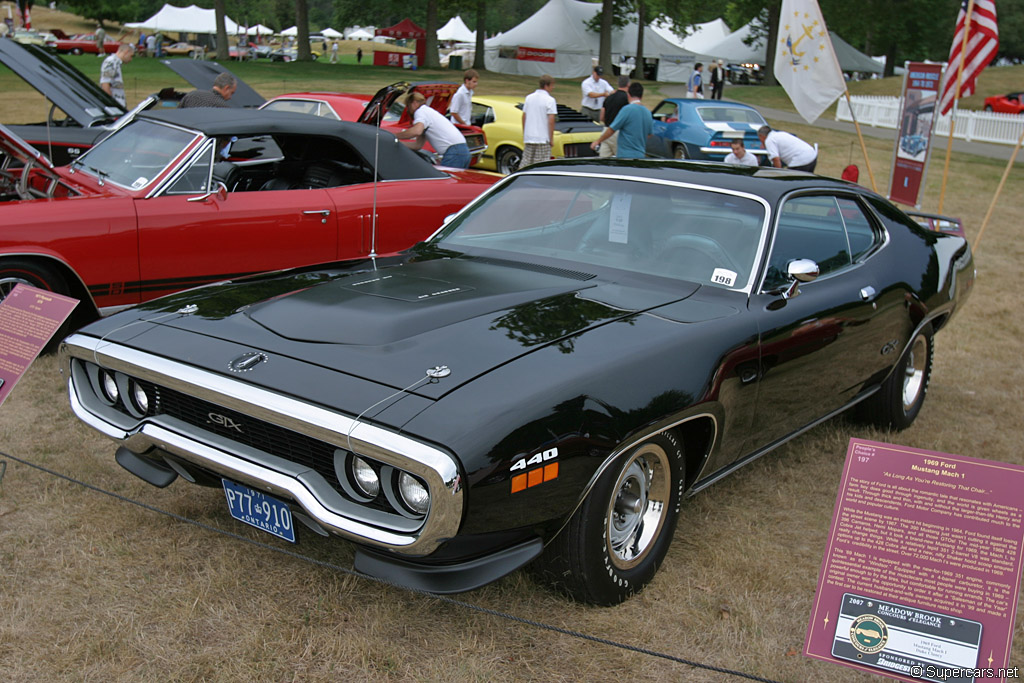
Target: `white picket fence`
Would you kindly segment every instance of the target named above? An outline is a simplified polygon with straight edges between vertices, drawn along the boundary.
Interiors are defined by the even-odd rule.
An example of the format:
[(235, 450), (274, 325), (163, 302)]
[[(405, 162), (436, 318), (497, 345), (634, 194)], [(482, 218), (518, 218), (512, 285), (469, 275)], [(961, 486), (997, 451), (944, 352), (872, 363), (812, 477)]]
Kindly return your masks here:
[[(967, 110), (958, 110), (954, 134), (955, 138), (973, 141), (1015, 145), (1024, 127), (1024, 115), (1006, 114)], [(851, 96), (858, 123), (868, 126), (894, 129), (898, 128), (901, 97), (864, 96)], [(948, 114), (937, 118), (934, 134), (939, 137), (948, 137), (951, 116)], [(836, 121), (853, 121), (847, 101), (843, 98), (838, 101)]]

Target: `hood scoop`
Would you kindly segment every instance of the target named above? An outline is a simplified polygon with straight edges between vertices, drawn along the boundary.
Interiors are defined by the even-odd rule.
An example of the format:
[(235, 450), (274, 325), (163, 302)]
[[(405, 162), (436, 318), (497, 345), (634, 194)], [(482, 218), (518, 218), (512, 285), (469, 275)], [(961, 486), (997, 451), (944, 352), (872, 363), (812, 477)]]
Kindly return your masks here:
[(458, 285), (442, 280), (415, 276), (393, 271), (380, 271), (366, 274), (367, 276), (342, 285), (343, 289), (362, 294), (410, 302), (427, 301), (438, 297), (473, 291), (472, 287)]

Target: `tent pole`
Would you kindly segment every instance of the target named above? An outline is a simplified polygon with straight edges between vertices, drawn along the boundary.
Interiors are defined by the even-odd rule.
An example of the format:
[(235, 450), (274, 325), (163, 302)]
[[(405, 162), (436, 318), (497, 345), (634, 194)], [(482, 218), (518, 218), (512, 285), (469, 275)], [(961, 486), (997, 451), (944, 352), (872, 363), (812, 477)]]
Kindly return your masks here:
[(993, 198), (985, 216), (977, 237), (974, 244), (974, 250), (977, 251), (986, 227), (1012, 167), (1015, 162), (1018, 153), (1024, 143), (1024, 130), (1022, 130), (1017, 142), (1014, 150), (1009, 160)]
[(862, 133), (852, 103), (848, 89), (847, 88), (844, 92), (855, 126), (864, 158), (873, 192), (878, 192), (876, 183), (870, 163)]

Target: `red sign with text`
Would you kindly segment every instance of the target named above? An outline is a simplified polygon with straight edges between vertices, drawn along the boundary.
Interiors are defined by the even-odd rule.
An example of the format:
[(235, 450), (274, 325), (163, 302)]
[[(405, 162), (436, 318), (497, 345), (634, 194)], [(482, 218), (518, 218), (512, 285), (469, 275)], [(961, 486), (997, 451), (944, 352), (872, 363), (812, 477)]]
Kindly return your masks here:
[(548, 49), (525, 47), (520, 46), (517, 50), (515, 59), (520, 60), (546, 62), (555, 63), (556, 50)]
[(821, 570), (805, 646), (805, 655), (904, 681), (962, 681), (1015, 679), (1020, 672), (1008, 667), (1021, 573), (1024, 542), (1024, 467), (851, 438)]
[(936, 115), (935, 109), (942, 76), (942, 65), (911, 62), (907, 66), (904, 83), (899, 131), (897, 135), (889, 193), (889, 199), (910, 206), (918, 206), (918, 200), (928, 160)]
[(77, 304), (77, 300), (23, 284), (17, 284), (0, 303), (0, 406), (25, 372)]

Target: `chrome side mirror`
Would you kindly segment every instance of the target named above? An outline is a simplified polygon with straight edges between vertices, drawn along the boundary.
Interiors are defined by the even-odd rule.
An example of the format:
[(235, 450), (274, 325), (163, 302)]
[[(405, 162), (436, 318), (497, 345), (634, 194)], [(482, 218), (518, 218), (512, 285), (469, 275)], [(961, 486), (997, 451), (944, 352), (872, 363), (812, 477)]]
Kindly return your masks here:
[(820, 267), (815, 261), (808, 259), (796, 259), (787, 263), (787, 276), (792, 282), (782, 294), (783, 298), (787, 300), (795, 297), (799, 295), (799, 284), (814, 281), (820, 274)]

